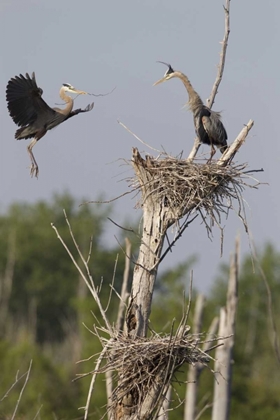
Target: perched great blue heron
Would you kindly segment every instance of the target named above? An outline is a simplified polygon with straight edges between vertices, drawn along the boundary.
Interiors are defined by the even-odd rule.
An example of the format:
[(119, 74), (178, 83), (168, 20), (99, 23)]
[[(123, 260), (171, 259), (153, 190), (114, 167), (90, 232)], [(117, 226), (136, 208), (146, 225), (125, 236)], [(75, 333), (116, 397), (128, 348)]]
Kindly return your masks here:
[(78, 90), (69, 84), (63, 84), (59, 93), (61, 98), (66, 104), (65, 109), (55, 108), (50, 108), (42, 98), (43, 90), (37, 86), (34, 71), (31, 78), (27, 72), (25, 77), (21, 74), (10, 79), (7, 86), (6, 93), (6, 98), (10, 115), (15, 123), (20, 127), (15, 134), (15, 139), (24, 139), (33, 138), (27, 148), (31, 161), (31, 166), (30, 170), (31, 178), (34, 174), (38, 179), (39, 169), (33, 154), (32, 149), (39, 139), (45, 135), (47, 131), (57, 126), (68, 119), (82, 112), (87, 112), (93, 109), (94, 103), (90, 104), (84, 109), (77, 109), (72, 111), (74, 102), (72, 98), (66, 95), (66, 92), (81, 94), (87, 94), (87, 92)]
[(179, 78), (183, 83), (187, 90), (189, 97), (188, 105), (190, 110), (193, 114), (196, 134), (200, 142), (211, 146), (211, 159), (215, 152), (214, 145), (218, 147), (223, 154), (227, 148), (227, 133), (221, 121), (221, 117), (220, 113), (212, 111), (212, 110), (203, 104), (203, 102), (198, 94), (194, 89), (186, 75), (179, 71), (174, 71), (170, 64), (159, 62), (168, 66), (168, 69), (163, 78), (154, 83), (154, 86), (171, 79), (175, 77)]

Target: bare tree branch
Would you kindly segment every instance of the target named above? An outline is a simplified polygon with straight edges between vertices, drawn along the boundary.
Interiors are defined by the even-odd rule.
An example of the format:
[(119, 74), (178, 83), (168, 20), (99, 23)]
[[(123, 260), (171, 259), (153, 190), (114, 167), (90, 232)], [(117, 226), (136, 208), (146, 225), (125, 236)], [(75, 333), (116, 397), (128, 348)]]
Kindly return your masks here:
[(94, 386), (98, 372), (99, 369), (102, 361), (107, 351), (107, 347), (105, 346), (99, 356), (97, 360), (95, 369), (93, 373), (92, 372), (92, 377), (89, 389), (88, 394), (86, 405), (85, 407), (80, 407), (80, 409), (82, 409), (85, 411), (84, 416), (84, 420), (87, 420), (88, 416), (89, 407), (92, 395), (94, 388)]
[(19, 377), (18, 378), (19, 371), (17, 371), (15, 380), (14, 382), (6, 392), (0, 400), (1, 403), (7, 396), (8, 396), (10, 392), (14, 387), (26, 374), (26, 372)]
[[(128, 289), (129, 273), (131, 254), (131, 243), (129, 239), (125, 238), (126, 251), (126, 255), (124, 272), (123, 277), (122, 288), (120, 297), (119, 306), (116, 324), (116, 329), (119, 333), (122, 331), (124, 324), (124, 313), (126, 306), (126, 302), (129, 296)], [(111, 398), (113, 390), (113, 371), (111, 370), (105, 371), (107, 402), (107, 406), (110, 407), (112, 403), (112, 399)], [(113, 418), (110, 408), (107, 414), (109, 420)], [(112, 353), (111, 357), (115, 356)]]
[(207, 106), (211, 109), (214, 103), (216, 95), (217, 95), (219, 86), (221, 82), (224, 70), (225, 65), (226, 55), (230, 30), (230, 0), (226, 0), (226, 5), (224, 6), (225, 18), (225, 29), (224, 38), (222, 42), (222, 49), (220, 55), (220, 61), (218, 67), (218, 71), (217, 76), (212, 89), (210, 96), (207, 100)]
[(37, 411), (37, 412), (34, 417), (33, 420), (36, 420), (37, 418), (40, 414), (40, 412), (43, 406), (43, 404), (42, 404)]
[(28, 370), (26, 373), (26, 376), (25, 381), (19, 395), (15, 408), (13, 414), (11, 418), (11, 420), (14, 420), (15, 418), (16, 413), (20, 402), (25, 388), (29, 379), (30, 374), (32, 365), (32, 361), (31, 359)]
[(124, 128), (134, 137), (143, 144), (149, 148), (161, 154), (163, 152), (159, 150), (154, 148), (142, 140), (134, 133), (125, 125), (122, 122), (118, 121), (117, 122)]
[(240, 132), (239, 134), (234, 141), (222, 156), (217, 162), (217, 165), (224, 166), (225, 166), (230, 162), (231, 162), (234, 157), (236, 153), (245, 141), (250, 131), (254, 124), (254, 120), (249, 120), (249, 121)]
[(105, 312), (100, 301), (97, 290), (94, 284), (87, 262), (84, 258), (74, 237), (71, 226), (64, 209), (65, 218), (68, 225), (69, 231), (72, 239), (80, 257), (84, 265), (86, 270), (87, 276), (84, 274), (76, 260), (64, 241), (60, 235), (57, 229), (53, 223), (50, 223), (60, 241), (73, 262), (81, 277), (84, 281), (98, 306), (101, 315), (103, 319), (108, 330), (111, 331), (111, 326), (108, 320)]
[(162, 405), (159, 413), (158, 420), (168, 420), (169, 416), (168, 413), (171, 397), (172, 391), (172, 387), (173, 386), (169, 385), (168, 390), (165, 396), (165, 398)]
[[(211, 109), (214, 103), (216, 96), (218, 92), (218, 88), (222, 80), (225, 64), (226, 54), (228, 42), (230, 31), (230, 0), (226, 0), (226, 5), (224, 6), (225, 16), (225, 27), (224, 38), (222, 42), (222, 49), (220, 55), (220, 61), (218, 66), (218, 70), (215, 82), (214, 83), (209, 99), (207, 99), (207, 106)], [(201, 144), (197, 136), (196, 138), (193, 147), (188, 157), (188, 160), (191, 161), (194, 159), (199, 149)]]
[(202, 415), (207, 409), (212, 407), (213, 405), (211, 402), (210, 404), (206, 404), (197, 415), (194, 419), (195, 420), (199, 420)]
[(125, 237), (126, 252), (125, 267), (123, 277), (122, 287), (121, 294), (121, 298), (119, 304), (119, 308), (117, 317), (116, 328), (119, 332), (123, 329), (124, 323), (124, 313), (126, 305), (126, 302), (129, 296), (128, 289), (129, 273), (130, 269), (131, 249), (131, 243), (129, 239)]

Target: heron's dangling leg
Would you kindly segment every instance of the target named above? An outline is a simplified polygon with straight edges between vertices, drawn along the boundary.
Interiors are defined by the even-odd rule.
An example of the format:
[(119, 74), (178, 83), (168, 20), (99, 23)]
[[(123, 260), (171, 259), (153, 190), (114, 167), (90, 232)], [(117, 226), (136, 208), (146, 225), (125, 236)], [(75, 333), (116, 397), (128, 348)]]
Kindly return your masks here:
[(37, 142), (39, 140), (36, 138), (34, 138), (28, 146), (27, 149), (31, 161), (30, 174), (32, 178), (35, 174), (35, 176), (38, 180), (39, 168), (36, 161), (32, 151), (32, 149)]

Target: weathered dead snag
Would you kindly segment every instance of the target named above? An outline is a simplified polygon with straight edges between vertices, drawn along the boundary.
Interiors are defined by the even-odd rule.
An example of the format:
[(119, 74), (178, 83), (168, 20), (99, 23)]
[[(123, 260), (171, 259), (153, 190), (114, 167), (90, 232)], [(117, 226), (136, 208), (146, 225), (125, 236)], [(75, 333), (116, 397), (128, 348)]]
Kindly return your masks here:
[[(253, 123), (249, 122), (243, 131), (222, 158), (209, 164), (196, 163), (167, 156), (156, 158), (149, 156), (143, 159), (137, 148), (133, 149), (132, 163), (136, 176), (131, 185), (134, 190), (138, 188), (141, 196), (138, 204), (143, 210), (142, 227), (142, 236), (138, 259), (135, 265), (129, 306), (126, 314), (124, 334), (112, 345), (122, 355), (121, 364), (115, 357), (105, 366), (117, 372), (118, 384), (112, 394), (112, 407), (113, 419), (154, 419), (164, 399), (174, 372), (184, 363), (194, 364), (200, 362), (206, 364), (210, 357), (198, 347), (202, 343), (194, 339), (195, 334), (182, 338), (175, 334), (175, 338), (171, 336), (166, 337), (146, 338), (153, 292), (159, 264), (172, 246), (179, 238), (189, 223), (199, 216), (206, 227), (207, 233), (211, 235), (214, 224), (220, 226), (221, 217), (237, 206), (237, 211), (247, 230), (242, 193), (246, 187), (256, 188), (260, 182), (251, 177), (251, 171), (246, 171), (246, 164), (234, 164), (230, 163), (237, 150), (241, 145)], [(162, 254), (167, 231), (173, 224), (176, 228), (175, 238)], [(122, 339), (124, 344), (120, 345)]]

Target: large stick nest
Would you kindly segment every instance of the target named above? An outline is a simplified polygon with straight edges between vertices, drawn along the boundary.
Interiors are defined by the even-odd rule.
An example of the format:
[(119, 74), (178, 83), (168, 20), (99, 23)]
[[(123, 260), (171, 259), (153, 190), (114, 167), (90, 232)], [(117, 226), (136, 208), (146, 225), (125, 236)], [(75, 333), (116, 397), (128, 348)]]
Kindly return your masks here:
[(234, 208), (234, 203), (237, 203), (237, 211), (247, 230), (242, 193), (246, 187), (257, 188), (259, 182), (248, 174), (254, 171), (245, 171), (247, 164), (230, 164), (226, 166), (219, 165), (218, 161), (214, 161), (207, 163), (196, 163), (178, 159), (170, 156), (164, 158), (156, 159), (150, 156), (146, 156), (146, 160), (142, 158), (137, 149), (134, 149), (133, 158), (133, 164), (136, 174), (136, 178), (132, 184), (135, 189), (141, 190), (142, 195), (138, 205), (144, 207), (148, 200), (158, 203), (163, 203), (164, 207), (170, 211), (170, 225), (184, 216), (199, 212), (209, 231), (214, 222), (220, 226), (222, 213), (228, 215), (229, 210)]
[(218, 346), (217, 341), (227, 337), (204, 340), (202, 334), (189, 334), (190, 327), (186, 326), (178, 329), (175, 335), (170, 335), (160, 336), (154, 332), (151, 337), (147, 338), (138, 337), (131, 338), (116, 331), (112, 338), (107, 339), (98, 335), (103, 347), (102, 355), (107, 361), (105, 365), (97, 370), (97, 373), (102, 373), (110, 371), (118, 372), (115, 378), (117, 385), (113, 391), (111, 398), (111, 405), (107, 409), (116, 412), (121, 409), (127, 411), (122, 413), (128, 415), (135, 414), (140, 415), (141, 409), (147, 410), (151, 413), (159, 406), (169, 385), (174, 374), (183, 364), (187, 363), (193, 365), (197, 363), (207, 365), (212, 358), (206, 352), (201, 349), (201, 345), (209, 341), (215, 342), (209, 351)]

